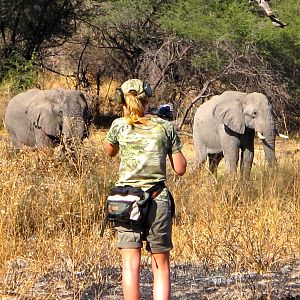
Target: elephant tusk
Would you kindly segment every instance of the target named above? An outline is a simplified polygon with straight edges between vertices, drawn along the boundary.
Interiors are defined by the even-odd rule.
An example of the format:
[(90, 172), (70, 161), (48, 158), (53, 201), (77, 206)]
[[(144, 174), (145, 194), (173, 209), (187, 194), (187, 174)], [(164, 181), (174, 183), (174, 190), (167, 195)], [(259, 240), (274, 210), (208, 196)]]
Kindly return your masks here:
[(289, 139), (289, 136), (281, 134), (280, 132), (278, 135), (278, 136), (285, 139)]
[(262, 133), (258, 131), (257, 133), (258, 137), (262, 140), (266, 139), (265, 138), (262, 134)]

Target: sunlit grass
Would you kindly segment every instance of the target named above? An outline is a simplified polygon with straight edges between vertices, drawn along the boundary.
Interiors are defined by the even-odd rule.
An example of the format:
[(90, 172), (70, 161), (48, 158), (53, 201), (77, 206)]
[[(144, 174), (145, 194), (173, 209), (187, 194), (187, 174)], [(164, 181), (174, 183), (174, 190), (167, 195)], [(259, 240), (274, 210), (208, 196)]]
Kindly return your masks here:
[[(47, 299), (63, 297), (63, 293), (70, 293), (70, 297), (86, 294), (91, 295), (91, 299), (101, 299), (101, 293), (106, 289), (111, 278), (119, 279), (120, 273), (114, 271), (120, 267), (120, 254), (116, 247), (116, 238), (113, 229), (107, 226), (102, 237), (104, 201), (110, 188), (117, 179), (118, 159), (107, 158), (103, 153), (102, 138), (94, 132), (89, 141), (85, 141), (83, 150), (79, 152), (77, 161), (61, 161), (53, 157), (52, 151), (25, 151), (18, 153), (10, 152), (4, 140), (0, 142), (0, 276), (0, 293), (20, 295), (34, 295), (35, 299)], [(296, 151), (292, 150), (295, 155), (287, 155), (275, 169), (268, 170), (264, 165), (255, 165), (249, 182), (235, 179), (229, 179), (221, 172), (217, 181), (206, 172), (193, 169), (191, 163), (185, 176), (181, 177), (173, 175), (170, 170), (167, 183), (175, 197), (177, 210), (173, 233), (174, 248), (171, 253), (172, 264), (188, 262), (198, 264), (208, 269), (222, 268), (229, 272), (244, 270), (259, 272), (267, 272), (295, 259), (299, 259), (300, 253), (300, 166)], [(36, 294), (37, 290), (43, 290), (44, 295)]]

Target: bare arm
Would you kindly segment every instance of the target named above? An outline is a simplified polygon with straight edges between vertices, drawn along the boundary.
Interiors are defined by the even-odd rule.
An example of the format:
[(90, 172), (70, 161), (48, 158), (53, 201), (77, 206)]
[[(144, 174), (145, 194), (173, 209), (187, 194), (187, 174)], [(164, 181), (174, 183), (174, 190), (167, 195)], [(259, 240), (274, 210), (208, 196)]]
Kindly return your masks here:
[(106, 141), (104, 141), (104, 150), (107, 155), (111, 157), (113, 157), (118, 153), (119, 149), (119, 144), (111, 144)]
[(180, 175), (181, 176), (185, 174), (186, 170), (187, 162), (182, 152), (180, 151), (175, 153), (170, 153), (168, 154), (171, 165), (176, 174)]

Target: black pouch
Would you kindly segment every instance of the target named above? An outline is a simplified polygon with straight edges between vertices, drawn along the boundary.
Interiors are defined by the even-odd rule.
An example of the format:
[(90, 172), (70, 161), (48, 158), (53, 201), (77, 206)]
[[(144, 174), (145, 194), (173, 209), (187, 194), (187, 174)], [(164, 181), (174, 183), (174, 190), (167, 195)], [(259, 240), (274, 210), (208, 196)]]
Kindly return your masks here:
[(108, 220), (113, 221), (129, 223), (139, 223), (143, 222), (143, 217), (147, 214), (149, 206), (151, 200), (160, 193), (165, 186), (164, 183), (159, 183), (146, 191), (143, 191), (140, 187), (124, 186), (117, 186), (111, 189), (110, 193), (107, 199), (106, 208), (106, 216)]
[(107, 199), (106, 212), (107, 210), (107, 217), (110, 221), (127, 222), (140, 222), (147, 209), (147, 204), (148, 200), (143, 190), (139, 188), (128, 186), (121, 187), (117, 186), (111, 190), (110, 194)]

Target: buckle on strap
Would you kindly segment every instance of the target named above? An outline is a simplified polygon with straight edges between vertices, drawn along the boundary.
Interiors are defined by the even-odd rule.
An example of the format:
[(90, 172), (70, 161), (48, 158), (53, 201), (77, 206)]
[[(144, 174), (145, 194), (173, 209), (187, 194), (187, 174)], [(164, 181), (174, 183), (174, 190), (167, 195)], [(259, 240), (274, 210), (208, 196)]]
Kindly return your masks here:
[[(164, 182), (165, 181), (161, 181), (157, 183), (151, 187), (149, 189), (145, 191), (145, 198), (151, 197), (153, 199), (157, 197), (162, 191), (166, 186)], [(147, 194), (148, 197), (146, 197)]]

